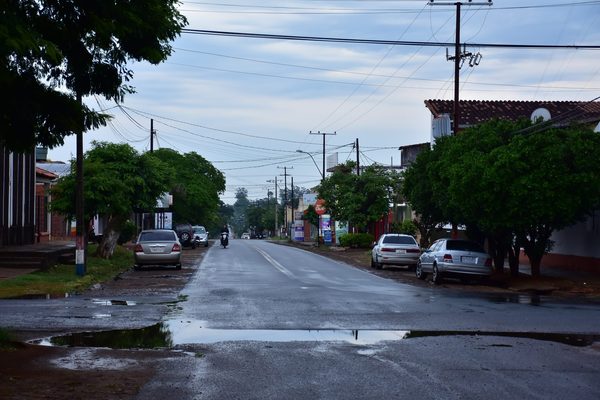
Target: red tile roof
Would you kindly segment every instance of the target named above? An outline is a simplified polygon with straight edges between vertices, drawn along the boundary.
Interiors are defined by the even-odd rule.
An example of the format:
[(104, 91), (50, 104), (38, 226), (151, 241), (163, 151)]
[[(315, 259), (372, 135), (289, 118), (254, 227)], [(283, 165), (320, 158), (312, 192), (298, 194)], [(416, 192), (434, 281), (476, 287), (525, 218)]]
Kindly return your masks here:
[[(460, 102), (460, 127), (476, 125), (494, 118), (506, 119), (515, 121), (521, 118), (530, 118), (533, 111), (539, 108), (544, 108), (549, 111), (552, 119), (558, 118), (559, 125), (564, 125), (572, 122), (589, 123), (600, 121), (600, 102), (596, 101), (589, 102), (569, 101), (492, 101), (466, 100)], [(430, 110), (434, 117), (438, 117), (442, 114), (449, 114), (451, 119), (453, 114), (453, 100), (425, 100), (425, 106)]]
[(58, 178), (58, 175), (44, 169), (37, 167), (36, 168), (36, 176), (40, 177), (41, 178), (45, 178), (51, 180)]

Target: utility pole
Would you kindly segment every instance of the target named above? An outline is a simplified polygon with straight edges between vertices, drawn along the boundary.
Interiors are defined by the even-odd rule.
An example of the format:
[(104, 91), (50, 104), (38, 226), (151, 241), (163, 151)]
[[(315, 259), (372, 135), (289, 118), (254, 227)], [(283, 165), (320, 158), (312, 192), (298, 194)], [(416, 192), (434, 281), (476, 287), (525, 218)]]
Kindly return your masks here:
[[(76, 272), (77, 276), (84, 276), (86, 272), (87, 227), (84, 224), (84, 179), (83, 175), (84, 171), (83, 162), (83, 134), (84, 128), (83, 121), (81, 120), (76, 135), (76, 204)], [(76, 96), (78, 103), (82, 105), (82, 95), (77, 92)]]
[(314, 132), (310, 131), (309, 134), (313, 134), (322, 135), (323, 139), (323, 151), (322, 170), (322, 179), (326, 178), (325, 177), (325, 160), (326, 148), (325, 149), (326, 142), (326, 138), (325, 140), (326, 135), (336, 135), (336, 132), (327, 133), (325, 132), (319, 132), (321, 131)]
[[(150, 124), (150, 153), (153, 153), (154, 147), (154, 137), (155, 133), (153, 125), (153, 120), (151, 117)], [(153, 229), (156, 227), (155, 221), (156, 217), (155, 211), (153, 207), (150, 213), (150, 228)], [(142, 218), (142, 225), (144, 225), (144, 221), (143, 223), (144, 218)]]
[(276, 175), (274, 180), (267, 180), (267, 182), (272, 183), (274, 183), (275, 187), (274, 195), (275, 201), (275, 232), (279, 237), (278, 226), (278, 204), (277, 185), (277, 177)]
[[(294, 186), (293, 175), (291, 178), (291, 212), (292, 226), (295, 231), (295, 225), (294, 206)], [(292, 234), (290, 234), (291, 239), (293, 240), (294, 235)]]
[(360, 174), (360, 170), (359, 145), (359, 139), (357, 138), (355, 143), (356, 151), (356, 165), (357, 163), (356, 170), (357, 176), (361, 175)]
[(284, 170), (284, 175), (283, 173), (284, 179), (284, 217), (285, 225), (284, 223), (285, 231), (285, 235), (287, 239), (288, 233), (288, 228), (287, 207), (287, 178), (288, 174), (287, 171), (289, 169), (293, 169), (293, 167), (278, 167), (280, 166), (276, 167), (280, 169), (283, 168)]
[(154, 149), (154, 138), (155, 132), (153, 126), (153, 119), (151, 119), (150, 122), (150, 152), (152, 153)]
[(490, 6), (493, 5), (492, 0), (488, 0), (487, 2), (475, 2), (469, 0), (465, 3), (460, 1), (456, 2), (439, 2), (434, 0), (430, 0), (428, 4), (431, 6), (436, 5), (456, 5), (456, 17), (455, 50), (454, 56), (446, 56), (447, 60), (454, 61), (454, 91), (453, 114), (453, 134), (455, 135), (459, 132), (460, 116), (459, 91), (459, 79), (460, 69), (466, 58), (470, 58), (469, 65), (472, 67), (479, 64), (482, 56), (479, 52), (475, 55), (469, 52), (466, 52), (466, 47), (462, 53), (460, 47), (460, 31), (461, 7), (463, 4), (471, 6), (472, 5), (477, 5), (481, 6), (486, 5)]

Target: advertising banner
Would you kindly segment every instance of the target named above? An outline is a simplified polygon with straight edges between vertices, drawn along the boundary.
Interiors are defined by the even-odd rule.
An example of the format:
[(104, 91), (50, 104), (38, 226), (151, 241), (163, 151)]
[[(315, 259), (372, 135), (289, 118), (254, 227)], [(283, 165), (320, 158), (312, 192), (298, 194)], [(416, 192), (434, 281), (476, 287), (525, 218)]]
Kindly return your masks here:
[(294, 231), (293, 240), (296, 241), (304, 241), (304, 230), (303, 221), (297, 221), (294, 225)]
[(331, 218), (329, 214), (325, 214), (321, 215), (320, 220), (321, 225), (320, 227), (322, 236), (325, 244), (331, 244), (332, 242), (332, 237)]

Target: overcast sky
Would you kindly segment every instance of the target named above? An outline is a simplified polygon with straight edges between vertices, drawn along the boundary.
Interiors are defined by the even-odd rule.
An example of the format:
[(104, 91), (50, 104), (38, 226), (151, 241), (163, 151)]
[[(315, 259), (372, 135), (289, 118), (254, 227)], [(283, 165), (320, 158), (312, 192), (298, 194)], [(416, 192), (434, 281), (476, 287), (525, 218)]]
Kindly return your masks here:
[[(424, 99), (453, 99), (453, 63), (446, 60), (446, 47), (376, 45), (278, 40), (184, 34), (173, 43), (174, 52), (166, 62), (156, 67), (143, 63), (133, 65), (135, 94), (127, 95), (123, 104), (128, 115), (103, 99), (88, 98), (85, 102), (97, 109), (106, 109), (115, 117), (109, 126), (85, 134), (87, 151), (92, 140), (129, 143), (141, 152), (149, 150), (150, 117), (158, 134), (154, 148), (169, 147), (181, 152), (197, 152), (226, 174), (227, 188), (223, 201), (232, 205), (236, 188), (247, 187), (250, 199), (264, 198), (273, 186), (266, 180), (283, 179), (284, 165), (297, 186), (311, 187), (319, 183), (320, 173), (310, 157), (295, 150), (310, 152), (321, 169), (322, 157), (322, 137), (308, 132), (337, 133), (326, 137), (328, 155), (338, 152), (339, 162), (357, 158), (351, 144), (359, 138), (361, 163), (399, 164), (399, 146), (429, 141), (431, 120)], [(455, 42), (455, 5), (429, 5), (425, 0), (338, 1), (334, 0), (274, 1), (233, 0), (229, 1), (183, 1), (180, 6), (192, 29), (290, 35), (428, 42)], [(483, 56), (478, 66), (468, 67), (468, 60), (461, 70), (461, 100), (568, 100), (587, 101), (600, 96), (600, 54), (598, 50), (544, 50), (467, 47), (467, 51)], [(600, 1), (554, 0), (494, 0), (492, 6), (466, 5), (462, 7), (461, 42), (479, 43), (571, 45), (600, 45)], [(66, 162), (76, 153), (74, 136), (61, 147), (49, 151), (49, 159)]]

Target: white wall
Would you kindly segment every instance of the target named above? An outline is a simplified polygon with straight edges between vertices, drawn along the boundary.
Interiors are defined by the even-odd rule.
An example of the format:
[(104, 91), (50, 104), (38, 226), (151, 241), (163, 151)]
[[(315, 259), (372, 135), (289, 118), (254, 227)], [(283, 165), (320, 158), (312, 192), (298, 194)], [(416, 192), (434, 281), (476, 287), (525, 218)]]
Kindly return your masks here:
[(560, 231), (555, 232), (550, 239), (555, 241), (554, 247), (551, 252), (555, 254), (572, 255), (587, 257), (600, 258), (600, 209), (594, 215), (589, 217), (586, 221), (579, 223)]

